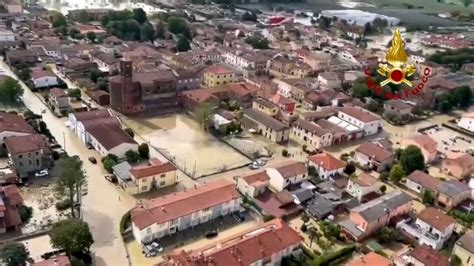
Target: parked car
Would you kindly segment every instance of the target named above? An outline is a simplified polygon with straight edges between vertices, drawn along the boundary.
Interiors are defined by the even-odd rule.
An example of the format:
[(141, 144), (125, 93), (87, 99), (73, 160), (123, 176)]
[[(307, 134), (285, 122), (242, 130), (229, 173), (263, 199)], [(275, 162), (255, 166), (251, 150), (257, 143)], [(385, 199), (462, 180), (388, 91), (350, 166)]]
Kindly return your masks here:
[(116, 176), (112, 174), (108, 174), (103, 177), (108, 181), (112, 183), (117, 183), (117, 181), (118, 181)]
[(150, 246), (152, 245), (144, 245), (143, 243), (142, 248), (143, 248), (143, 252), (145, 255), (145, 257), (154, 257), (159, 253)]
[(250, 168), (248, 169), (255, 170), (259, 169), (259, 165), (255, 162), (251, 162), (253, 163), (250, 163), (248, 167)]
[(208, 230), (205, 234), (205, 237), (208, 238), (212, 238), (217, 236), (218, 234), (217, 230), (211, 230), (209, 232)]
[(267, 161), (266, 159), (259, 159), (256, 161), (257, 165), (262, 166), (266, 165)]
[(245, 216), (240, 213), (241, 212), (237, 212), (232, 215), (236, 221), (241, 222), (245, 220)]
[(96, 164), (97, 162), (96, 158), (94, 157), (89, 157), (88, 159), (91, 163)]
[(36, 173), (35, 172), (35, 177), (45, 177), (49, 175), (49, 173), (47, 169), (45, 169), (40, 171)]
[(150, 244), (150, 245), (153, 249), (159, 253), (163, 252), (164, 249), (163, 246), (162, 246), (157, 242), (155, 241)]

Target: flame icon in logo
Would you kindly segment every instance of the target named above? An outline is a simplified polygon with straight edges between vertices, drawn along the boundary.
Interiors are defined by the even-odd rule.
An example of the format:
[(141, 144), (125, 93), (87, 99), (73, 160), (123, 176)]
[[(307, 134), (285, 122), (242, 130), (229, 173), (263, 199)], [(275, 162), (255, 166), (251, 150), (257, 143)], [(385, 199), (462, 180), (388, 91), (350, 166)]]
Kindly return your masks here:
[(379, 84), (382, 86), (389, 84), (387, 83), (399, 84), (403, 83), (411, 87), (412, 83), (405, 78), (413, 75), (416, 71), (415, 66), (408, 64), (406, 64), (407, 60), (407, 54), (405, 50), (405, 45), (402, 39), (401, 34), (399, 29), (396, 29), (393, 38), (391, 42), (391, 46), (388, 50), (386, 56), (386, 60), (389, 65), (385, 64), (379, 64), (378, 73), (387, 78)]

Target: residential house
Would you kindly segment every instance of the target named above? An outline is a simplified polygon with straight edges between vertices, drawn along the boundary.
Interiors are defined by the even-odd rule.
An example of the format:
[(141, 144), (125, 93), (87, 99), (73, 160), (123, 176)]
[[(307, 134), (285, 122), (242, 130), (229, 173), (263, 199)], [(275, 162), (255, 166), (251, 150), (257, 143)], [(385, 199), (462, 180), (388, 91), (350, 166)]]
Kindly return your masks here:
[(229, 238), (222, 242), (216, 243), (197, 250), (187, 252), (183, 250), (178, 253), (169, 255), (169, 260), (157, 265), (165, 266), (180, 265), (206, 265), (211, 264), (217, 266), (240, 265), (280, 265), (283, 257), (291, 256), (291, 254), (298, 255), (303, 241), (302, 237), (288, 225), (280, 219), (275, 219), (261, 225)]
[(303, 207), (295, 203), (296, 201), (292, 194), (288, 190), (284, 189), (278, 192), (273, 192), (267, 189), (262, 193), (254, 198), (254, 202), (261, 208), (264, 214), (271, 215), (275, 217), (284, 219), (288, 219), (297, 215), (303, 210)]
[(346, 220), (339, 223), (342, 227), (342, 231), (350, 238), (356, 241), (360, 241), (374, 234), (381, 228), (388, 225), (394, 218), (399, 217), (408, 213), (411, 211), (412, 199), (410, 196), (399, 190), (395, 190), (380, 197), (351, 209), (350, 210), (349, 220)]
[(461, 259), (462, 265), (472, 265), (472, 264), (474, 260), (474, 230), (471, 229), (462, 236), (456, 242), (454, 247), (452, 253), (456, 255)]
[(8, 113), (0, 112), (0, 144), (4, 144), (5, 140), (11, 137), (18, 136), (23, 136), (30, 135), (36, 133), (29, 123), (25, 121), (23, 117), (16, 114), (12, 114)]
[(368, 166), (370, 169), (374, 169), (378, 172), (385, 171), (390, 168), (393, 163), (395, 159), (395, 156), (392, 151), (386, 149), (382, 147), (377, 144), (370, 142), (365, 142), (358, 147), (355, 151), (354, 160), (364, 167)]
[(192, 188), (188, 188), (182, 191), (150, 200), (141, 201), (138, 206), (131, 209), (132, 230), (136, 241), (140, 243), (147, 243), (155, 239), (159, 239), (166, 235), (170, 235), (183, 230), (238, 211), (240, 210), (241, 198), (240, 194), (235, 189), (235, 184), (227, 180), (216, 180), (218, 181), (209, 182)]
[(465, 200), (469, 199), (472, 197), (470, 188), (467, 184), (460, 182), (456, 180), (448, 180), (450, 181), (445, 181), (438, 185), (436, 189), (437, 193), (436, 200), (437, 205), (444, 208), (448, 211), (455, 207), (460, 203)]
[(223, 52), (222, 51), (222, 56), (226, 64), (234, 67), (242, 71), (245, 70), (251, 70), (258, 74), (265, 73), (267, 68), (267, 63), (270, 58), (264, 54), (260, 52), (249, 50), (244, 49), (226, 48), (222, 48)]
[(45, 69), (42, 67), (33, 67), (35, 68), (31, 68), (31, 81), (32, 81), (35, 88), (43, 88), (48, 87), (57, 86), (59, 83), (58, 79), (54, 73), (49, 70)]
[(313, 71), (320, 71), (328, 68), (330, 63), (331, 57), (332, 56), (328, 54), (323, 52), (317, 51), (312, 51), (301, 49), (297, 49), (296, 52), (299, 58), (303, 60), (303, 62), (307, 64), (311, 67)]
[(0, 41), (3, 42), (10, 41), (14, 41), (16, 40), (14, 32), (5, 28), (0, 28)]
[(114, 154), (120, 158), (124, 158), (127, 151), (132, 150), (136, 151), (138, 148), (138, 144), (134, 141), (132, 137), (122, 130), (120, 123), (117, 117), (110, 114), (110, 112), (106, 109), (92, 111), (75, 113), (70, 113), (68, 121), (69, 127), (80, 139), (85, 145), (93, 147), (95, 149), (103, 156), (110, 154)]
[(302, 145), (306, 145), (306, 149), (310, 151), (320, 149), (326, 147), (331, 146), (333, 142), (333, 135), (331, 131), (326, 129), (315, 123), (300, 119), (292, 126), (291, 130), (290, 137)]
[(31, 266), (70, 266), (72, 265), (67, 255), (63, 254), (64, 255), (59, 255), (42, 261), (36, 262), (31, 264)]
[(429, 163), (433, 161), (437, 158), (437, 142), (433, 139), (427, 135), (423, 134), (417, 134), (407, 138), (403, 138), (401, 142), (401, 146), (402, 148), (406, 148), (411, 145), (418, 147), (421, 151), (424, 157), (425, 161), (425, 163)]
[(367, 173), (361, 173), (358, 177), (349, 179), (346, 189), (346, 192), (358, 199), (361, 202), (366, 195), (373, 193), (379, 194), (381, 188), (384, 183), (377, 181), (379, 180)]
[(298, 184), (303, 181), (308, 179), (308, 170), (306, 166), (303, 162), (290, 161), (284, 163), (281, 165), (275, 167), (271, 167), (266, 168), (266, 172), (270, 179), (269, 184), (272, 189), (277, 192), (281, 191), (290, 185), (294, 184)]
[(270, 60), (269, 67), (270, 70), (277, 75), (290, 75), (299, 78), (305, 78), (311, 73), (312, 69), (308, 64), (302, 62), (295, 58), (291, 58), (286, 55), (277, 54)]
[(237, 81), (236, 74), (232, 69), (222, 66), (211, 66), (204, 71), (203, 81), (205, 86), (210, 87), (214, 87), (231, 83), (235, 83)]
[(456, 225), (456, 220), (450, 216), (445, 214), (439, 210), (432, 207), (428, 207), (418, 213), (415, 221), (410, 218), (398, 222), (396, 227), (409, 237), (414, 239), (421, 245), (426, 245), (436, 250), (442, 249), (446, 241), (451, 237)]
[(170, 162), (162, 162), (156, 158), (151, 160), (146, 164), (140, 165), (132, 167), (128, 162), (121, 162), (113, 167), (113, 172), (122, 188), (130, 194), (137, 194), (147, 192), (155, 188), (159, 189), (177, 184), (178, 183), (177, 168)]
[(269, 185), (270, 179), (266, 171), (262, 171), (257, 173), (244, 176), (238, 177), (236, 186), (239, 192), (248, 197), (252, 198), (256, 197), (264, 192)]
[(426, 192), (424, 191), (429, 191), (434, 197), (436, 194), (436, 189), (442, 182), (441, 180), (430, 175), (424, 172), (419, 170), (416, 170), (406, 177), (405, 185), (410, 189), (420, 194), (422, 194)]
[(470, 113), (463, 114), (461, 118), (457, 124), (458, 124), (458, 126), (472, 132), (474, 132), (474, 112), (470, 112)]
[(341, 84), (342, 84), (341, 80), (335, 72), (324, 72), (318, 74), (318, 81), (321, 86), (326, 88), (331, 89), (341, 88)]
[(308, 166), (312, 166), (315, 167), (316, 171), (321, 179), (327, 179), (343, 173), (344, 168), (346, 164), (342, 161), (336, 158), (327, 152), (323, 152), (309, 157)]
[(244, 127), (249, 130), (253, 130), (257, 133), (277, 143), (287, 142), (289, 137), (289, 128), (279, 121), (269, 116), (262, 112), (252, 109), (245, 109), (244, 112), (244, 116), (241, 122)]
[(279, 110), (278, 106), (270, 101), (267, 100), (262, 98), (258, 98), (253, 100), (252, 107), (254, 109), (264, 113), (267, 115), (275, 118), (278, 114)]
[(350, 261), (346, 266), (391, 266), (393, 265), (391, 261), (385, 257), (375, 252), (369, 252), (369, 253), (358, 257)]
[(69, 109), (69, 98), (67, 94), (64, 89), (57, 88), (53, 88), (49, 90), (50, 98), (49, 96), (49, 101), (52, 106), (54, 110), (57, 114), (61, 114)]
[(337, 117), (363, 130), (363, 136), (367, 136), (372, 135), (378, 133), (381, 129), (383, 124), (381, 118), (377, 115), (359, 107), (348, 106), (346, 107), (342, 107), (338, 112)]
[(7, 229), (17, 229), (22, 223), (21, 218), (19, 212), (18, 206), (23, 203), (23, 198), (21, 197), (19, 189), (14, 185), (8, 185), (6, 186), (0, 186), (0, 234), (7, 232)]
[(295, 101), (284, 96), (279, 94), (274, 94), (269, 100), (280, 107), (280, 110), (290, 115), (293, 115), (294, 112), (296, 107), (296, 103)]
[(32, 134), (30, 135), (9, 137), (4, 141), (9, 154), (9, 158), (13, 167), (15, 168), (18, 175), (23, 178), (35, 173), (35, 172), (52, 167), (52, 152), (49, 147), (47, 140), (41, 134)]
[(448, 257), (426, 245), (420, 245), (414, 248), (409, 247), (401, 250), (401, 251), (394, 255), (395, 266), (407, 266), (411, 265), (418, 266), (451, 266), (450, 261)]
[(385, 101), (383, 106), (384, 110), (384, 114), (387, 115), (400, 118), (404, 118), (410, 115), (414, 107), (413, 105), (406, 103), (400, 100), (388, 100), (390, 101)]
[(448, 152), (445, 159), (443, 159), (441, 167), (444, 172), (457, 178), (461, 179), (465, 177), (469, 177), (474, 174), (474, 157), (467, 153), (460, 153)]
[(6, 60), (9, 65), (14, 66), (18, 65), (18, 64), (22, 63), (26, 65), (33, 65), (39, 62), (39, 58), (37, 52), (29, 49), (30, 50), (10, 50), (6, 52)]

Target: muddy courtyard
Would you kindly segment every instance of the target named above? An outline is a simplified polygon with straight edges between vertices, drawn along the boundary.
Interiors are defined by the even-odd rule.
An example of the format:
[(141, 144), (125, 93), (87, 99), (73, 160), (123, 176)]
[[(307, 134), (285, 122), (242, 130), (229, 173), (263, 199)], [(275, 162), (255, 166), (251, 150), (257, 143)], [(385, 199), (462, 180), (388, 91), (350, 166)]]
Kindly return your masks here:
[(208, 175), (248, 164), (250, 160), (213, 136), (209, 133), (202, 130), (197, 122), (187, 115), (183, 114), (175, 114), (171, 115), (151, 118), (123, 118), (124, 124), (133, 129), (134, 132), (141, 137), (151, 146), (160, 152), (163, 156), (172, 161), (183, 171), (189, 175), (197, 178), (204, 175)]

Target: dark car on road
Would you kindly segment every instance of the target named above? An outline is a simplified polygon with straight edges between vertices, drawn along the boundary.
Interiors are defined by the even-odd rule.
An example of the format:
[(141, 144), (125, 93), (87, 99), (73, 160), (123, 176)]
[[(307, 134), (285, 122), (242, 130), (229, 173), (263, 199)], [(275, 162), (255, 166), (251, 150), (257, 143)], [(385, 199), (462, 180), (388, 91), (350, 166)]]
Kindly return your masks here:
[(88, 159), (91, 163), (96, 164), (97, 162), (96, 158), (94, 157), (89, 157)]
[(217, 230), (211, 230), (209, 232), (208, 230), (205, 234), (205, 237), (208, 238), (212, 238), (217, 236), (218, 234)]

